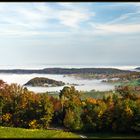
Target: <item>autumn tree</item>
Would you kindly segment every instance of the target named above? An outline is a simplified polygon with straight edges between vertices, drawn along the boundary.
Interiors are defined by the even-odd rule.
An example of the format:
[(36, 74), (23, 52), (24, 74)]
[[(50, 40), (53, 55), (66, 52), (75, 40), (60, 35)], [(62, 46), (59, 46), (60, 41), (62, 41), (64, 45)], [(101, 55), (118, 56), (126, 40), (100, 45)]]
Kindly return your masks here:
[(62, 105), (64, 110), (63, 110), (65, 114), (64, 120), (63, 123), (64, 121), (64, 126), (72, 130), (80, 130), (82, 126), (81, 116), (82, 112), (82, 107), (81, 109), (82, 105), (81, 107), (82, 104), (80, 96), (80, 92), (79, 91), (74, 88), (76, 87), (71, 86), (73, 87), (65, 87), (61, 90), (60, 95), (61, 96), (59, 96), (61, 100), (63, 105)]

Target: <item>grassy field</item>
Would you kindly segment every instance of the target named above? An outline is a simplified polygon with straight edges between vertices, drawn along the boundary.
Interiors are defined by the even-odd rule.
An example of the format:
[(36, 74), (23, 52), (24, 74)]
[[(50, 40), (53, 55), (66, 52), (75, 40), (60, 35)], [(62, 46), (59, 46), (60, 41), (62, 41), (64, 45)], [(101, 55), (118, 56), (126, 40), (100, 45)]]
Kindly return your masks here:
[(47, 130), (31, 129), (16, 128), (6, 127), (0, 127), (0, 138), (81, 138), (80, 135), (83, 136), (84, 136), (84, 138), (107, 139), (140, 139), (140, 134), (123, 134), (107, 133), (94, 133), (86, 134), (88, 133), (84, 134), (76, 134), (69, 132), (64, 132), (60, 130)]
[(64, 132), (60, 130), (46, 130), (30, 129), (16, 128), (4, 127), (0, 127), (0, 138), (80, 138), (80, 136), (70, 132)]

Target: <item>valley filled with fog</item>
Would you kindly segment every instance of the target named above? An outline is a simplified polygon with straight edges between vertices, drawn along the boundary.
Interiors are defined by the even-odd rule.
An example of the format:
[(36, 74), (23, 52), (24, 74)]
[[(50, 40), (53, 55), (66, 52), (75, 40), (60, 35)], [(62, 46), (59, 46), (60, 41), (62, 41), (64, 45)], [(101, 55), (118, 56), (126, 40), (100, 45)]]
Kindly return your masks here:
[[(97, 90), (101, 91), (110, 90), (114, 89), (114, 86), (111, 84), (100, 82), (104, 79), (87, 79), (82, 79), (74, 77), (62, 75), (52, 74), (2, 74), (1, 72), (0, 76), (0, 80), (1, 79), (9, 84), (14, 83), (21, 84), (19, 85), (24, 85), (26, 82), (35, 77), (43, 77), (48, 78), (59, 81), (65, 82), (66, 83), (65, 87), (66, 85), (71, 86), (69, 85), (74, 84), (76, 85), (75, 88), (79, 90), (84, 91)], [(58, 92), (63, 89), (64, 86), (52, 87), (37, 87), (25, 86), (30, 90), (36, 92), (49, 92), (58, 91)]]

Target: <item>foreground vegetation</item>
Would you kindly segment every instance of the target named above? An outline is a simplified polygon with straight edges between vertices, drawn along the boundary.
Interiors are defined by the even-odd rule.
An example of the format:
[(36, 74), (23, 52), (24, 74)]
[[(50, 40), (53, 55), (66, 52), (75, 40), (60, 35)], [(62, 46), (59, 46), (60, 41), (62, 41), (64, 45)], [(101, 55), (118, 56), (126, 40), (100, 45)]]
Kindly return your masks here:
[[(69, 132), (65, 132), (61, 130), (48, 130), (32, 129), (17, 128), (9, 127), (0, 127), (0, 138), (81, 138), (81, 136), (80, 134), (76, 134)], [(97, 132), (93, 132), (95, 133), (87, 133), (83, 134), (85, 138), (89, 138), (102, 139), (102, 138), (109, 139), (117, 139), (115, 138), (122, 139), (136, 139), (140, 138), (140, 135), (138, 134), (132, 133), (126, 134), (110, 133), (104, 132), (106, 133), (101, 132), (103, 133)]]
[(64, 132), (61, 130), (47, 130), (31, 129), (16, 128), (6, 127), (0, 127), (0, 138), (79, 138), (81, 137), (77, 135), (70, 132)]
[(18, 127), (32, 129), (47, 129), (51, 126), (62, 127), (68, 131), (79, 133), (85, 133), (96, 134), (97, 132), (102, 133), (102, 132), (111, 133), (127, 133), (125, 134), (132, 133), (140, 133), (140, 94), (134, 92), (134, 88), (130, 86), (117, 87), (115, 91), (109, 91), (109, 95), (102, 98), (98, 98), (88, 97), (82, 98), (82, 93), (77, 90), (73, 87), (65, 87), (61, 90), (59, 94), (59, 98), (55, 98), (47, 94), (38, 94), (27, 90), (28, 89), (15, 84), (9, 85), (0, 80), (0, 104), (1, 110), (0, 114), (1, 126), (6, 127)]
[(100, 139), (140, 139), (140, 134), (130, 133), (113, 133), (109, 132), (111, 133), (107, 132), (101, 132), (103, 133), (99, 132), (95, 132), (97, 133), (88, 133), (84, 134), (88, 137), (86, 138)]

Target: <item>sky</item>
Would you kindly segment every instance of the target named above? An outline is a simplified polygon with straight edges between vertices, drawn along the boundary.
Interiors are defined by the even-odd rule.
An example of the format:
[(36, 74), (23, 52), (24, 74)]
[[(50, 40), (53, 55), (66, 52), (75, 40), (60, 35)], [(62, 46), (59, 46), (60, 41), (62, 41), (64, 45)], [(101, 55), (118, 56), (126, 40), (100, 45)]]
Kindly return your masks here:
[(140, 2), (135, 3), (129, 2), (125, 3), (113, 2), (112, 3), (108, 2), (105, 3), (101, 2), (89, 2), (85, 3), (79, 2), (75, 3), (65, 2), (38, 2), (24, 3), (26, 2), (18, 3), (19, 2), (7, 3), (1, 2), (0, 5), (0, 68), (5, 67), (12, 66), (16, 67), (25, 66), (68, 65), (106, 65), (110, 66), (115, 65), (140, 65), (140, 58), (139, 60), (140, 52)]

